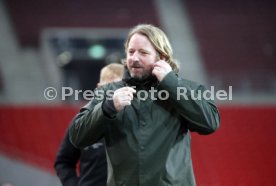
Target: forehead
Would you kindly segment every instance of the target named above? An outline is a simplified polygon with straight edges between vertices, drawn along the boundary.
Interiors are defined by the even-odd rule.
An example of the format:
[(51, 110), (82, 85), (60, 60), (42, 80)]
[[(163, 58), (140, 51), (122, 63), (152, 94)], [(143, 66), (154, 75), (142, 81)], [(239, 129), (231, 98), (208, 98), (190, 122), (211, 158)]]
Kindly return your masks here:
[(154, 49), (153, 45), (151, 43), (147, 37), (141, 34), (135, 33), (137, 34), (135, 34), (131, 37), (129, 41), (128, 48), (138, 48), (136, 47), (143, 48)]

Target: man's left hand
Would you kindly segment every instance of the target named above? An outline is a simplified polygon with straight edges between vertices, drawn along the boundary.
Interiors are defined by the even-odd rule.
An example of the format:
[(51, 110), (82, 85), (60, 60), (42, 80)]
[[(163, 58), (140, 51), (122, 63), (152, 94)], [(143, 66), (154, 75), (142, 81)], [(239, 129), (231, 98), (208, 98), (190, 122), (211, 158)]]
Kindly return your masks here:
[(164, 60), (160, 60), (155, 63), (154, 64), (152, 74), (155, 75), (159, 82), (161, 82), (168, 73), (172, 71), (172, 69), (170, 65), (165, 61)]

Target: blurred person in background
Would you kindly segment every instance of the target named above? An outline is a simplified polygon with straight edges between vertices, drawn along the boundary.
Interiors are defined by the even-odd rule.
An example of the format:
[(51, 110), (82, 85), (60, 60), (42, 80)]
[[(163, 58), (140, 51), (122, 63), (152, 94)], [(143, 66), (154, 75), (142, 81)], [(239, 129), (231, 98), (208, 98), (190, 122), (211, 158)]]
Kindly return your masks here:
[[(104, 98), (96, 97), (80, 110), (69, 129), (70, 139), (73, 144), (79, 148), (83, 148), (96, 142), (104, 136), (107, 153), (109, 157), (113, 171), (113, 176), (115, 184), (108, 183), (108, 185), (141, 186), (192, 186), (196, 185), (191, 158), (190, 135), (190, 131), (197, 132), (200, 134), (211, 134), (218, 128), (220, 119), (218, 110), (212, 100), (198, 99), (191, 99), (192, 92), (202, 92), (206, 90), (204, 86), (192, 81), (184, 79), (178, 76), (178, 66), (175, 61), (172, 49), (168, 39), (164, 32), (160, 29), (152, 25), (142, 24), (136, 26), (130, 31), (125, 43), (126, 58), (125, 61), (126, 68), (122, 81), (109, 84), (100, 88), (106, 93)], [(186, 97), (179, 95), (178, 88), (186, 89)], [(115, 92), (109, 97), (108, 92), (111, 90)], [(168, 97), (163, 97), (167, 91)], [(155, 93), (152, 97), (152, 92)]]
[(12, 184), (8, 182), (3, 182), (5, 183), (1, 183), (0, 186), (14, 186)]
[[(68, 130), (62, 142), (56, 157), (56, 160), (54, 166), (57, 174), (63, 186), (106, 186), (107, 178), (107, 165), (106, 160), (105, 149), (103, 139), (81, 150), (73, 146), (69, 140)], [(112, 63), (102, 68), (100, 74), (100, 80), (96, 87), (99, 87), (112, 82), (118, 81), (122, 79), (124, 66), (121, 64)], [(79, 168), (80, 168), (78, 177), (77, 164), (80, 161)]]

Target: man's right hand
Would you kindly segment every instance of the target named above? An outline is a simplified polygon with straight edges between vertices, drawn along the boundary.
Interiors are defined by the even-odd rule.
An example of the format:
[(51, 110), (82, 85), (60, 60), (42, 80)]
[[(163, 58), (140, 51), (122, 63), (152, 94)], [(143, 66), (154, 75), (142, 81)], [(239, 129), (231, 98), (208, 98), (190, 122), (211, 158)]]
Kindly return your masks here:
[(130, 105), (131, 105), (131, 101), (133, 100), (133, 94), (137, 92), (136, 91), (134, 88), (130, 87), (123, 87), (121, 88), (116, 90), (113, 95), (113, 101), (115, 108), (117, 111), (118, 112), (122, 110), (125, 106)]

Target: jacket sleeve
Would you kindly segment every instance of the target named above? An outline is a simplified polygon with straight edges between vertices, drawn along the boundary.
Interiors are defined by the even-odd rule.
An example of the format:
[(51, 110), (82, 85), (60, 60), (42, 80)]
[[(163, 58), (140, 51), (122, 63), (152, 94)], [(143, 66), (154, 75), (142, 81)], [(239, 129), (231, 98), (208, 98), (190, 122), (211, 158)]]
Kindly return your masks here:
[(78, 182), (78, 178), (76, 170), (77, 163), (80, 157), (80, 150), (76, 148), (70, 143), (68, 131), (67, 131), (65, 136), (58, 151), (55, 162), (54, 166), (57, 174), (63, 186), (77, 186)]
[(204, 96), (198, 97), (197, 93), (198, 94), (202, 94), (207, 89), (202, 85), (200, 85), (194, 82), (180, 78), (173, 72), (171, 72), (165, 76), (165, 77), (160, 83), (158, 87), (159, 90), (164, 90), (168, 91), (169, 95), (169, 99), (173, 106), (176, 110), (187, 122), (187, 126), (189, 130), (197, 132), (200, 134), (209, 134), (215, 131), (219, 126), (220, 118), (218, 110), (213, 101), (205, 99)]
[(99, 140), (103, 135), (105, 131), (107, 124), (109, 124), (110, 123), (112, 119), (106, 116), (103, 112), (102, 106), (104, 98), (100, 99), (101, 98), (95, 98), (90, 101), (87, 105), (83, 107), (74, 119), (72, 124), (69, 129), (70, 140), (75, 147), (79, 148), (83, 148), (87, 146), (91, 145)]

